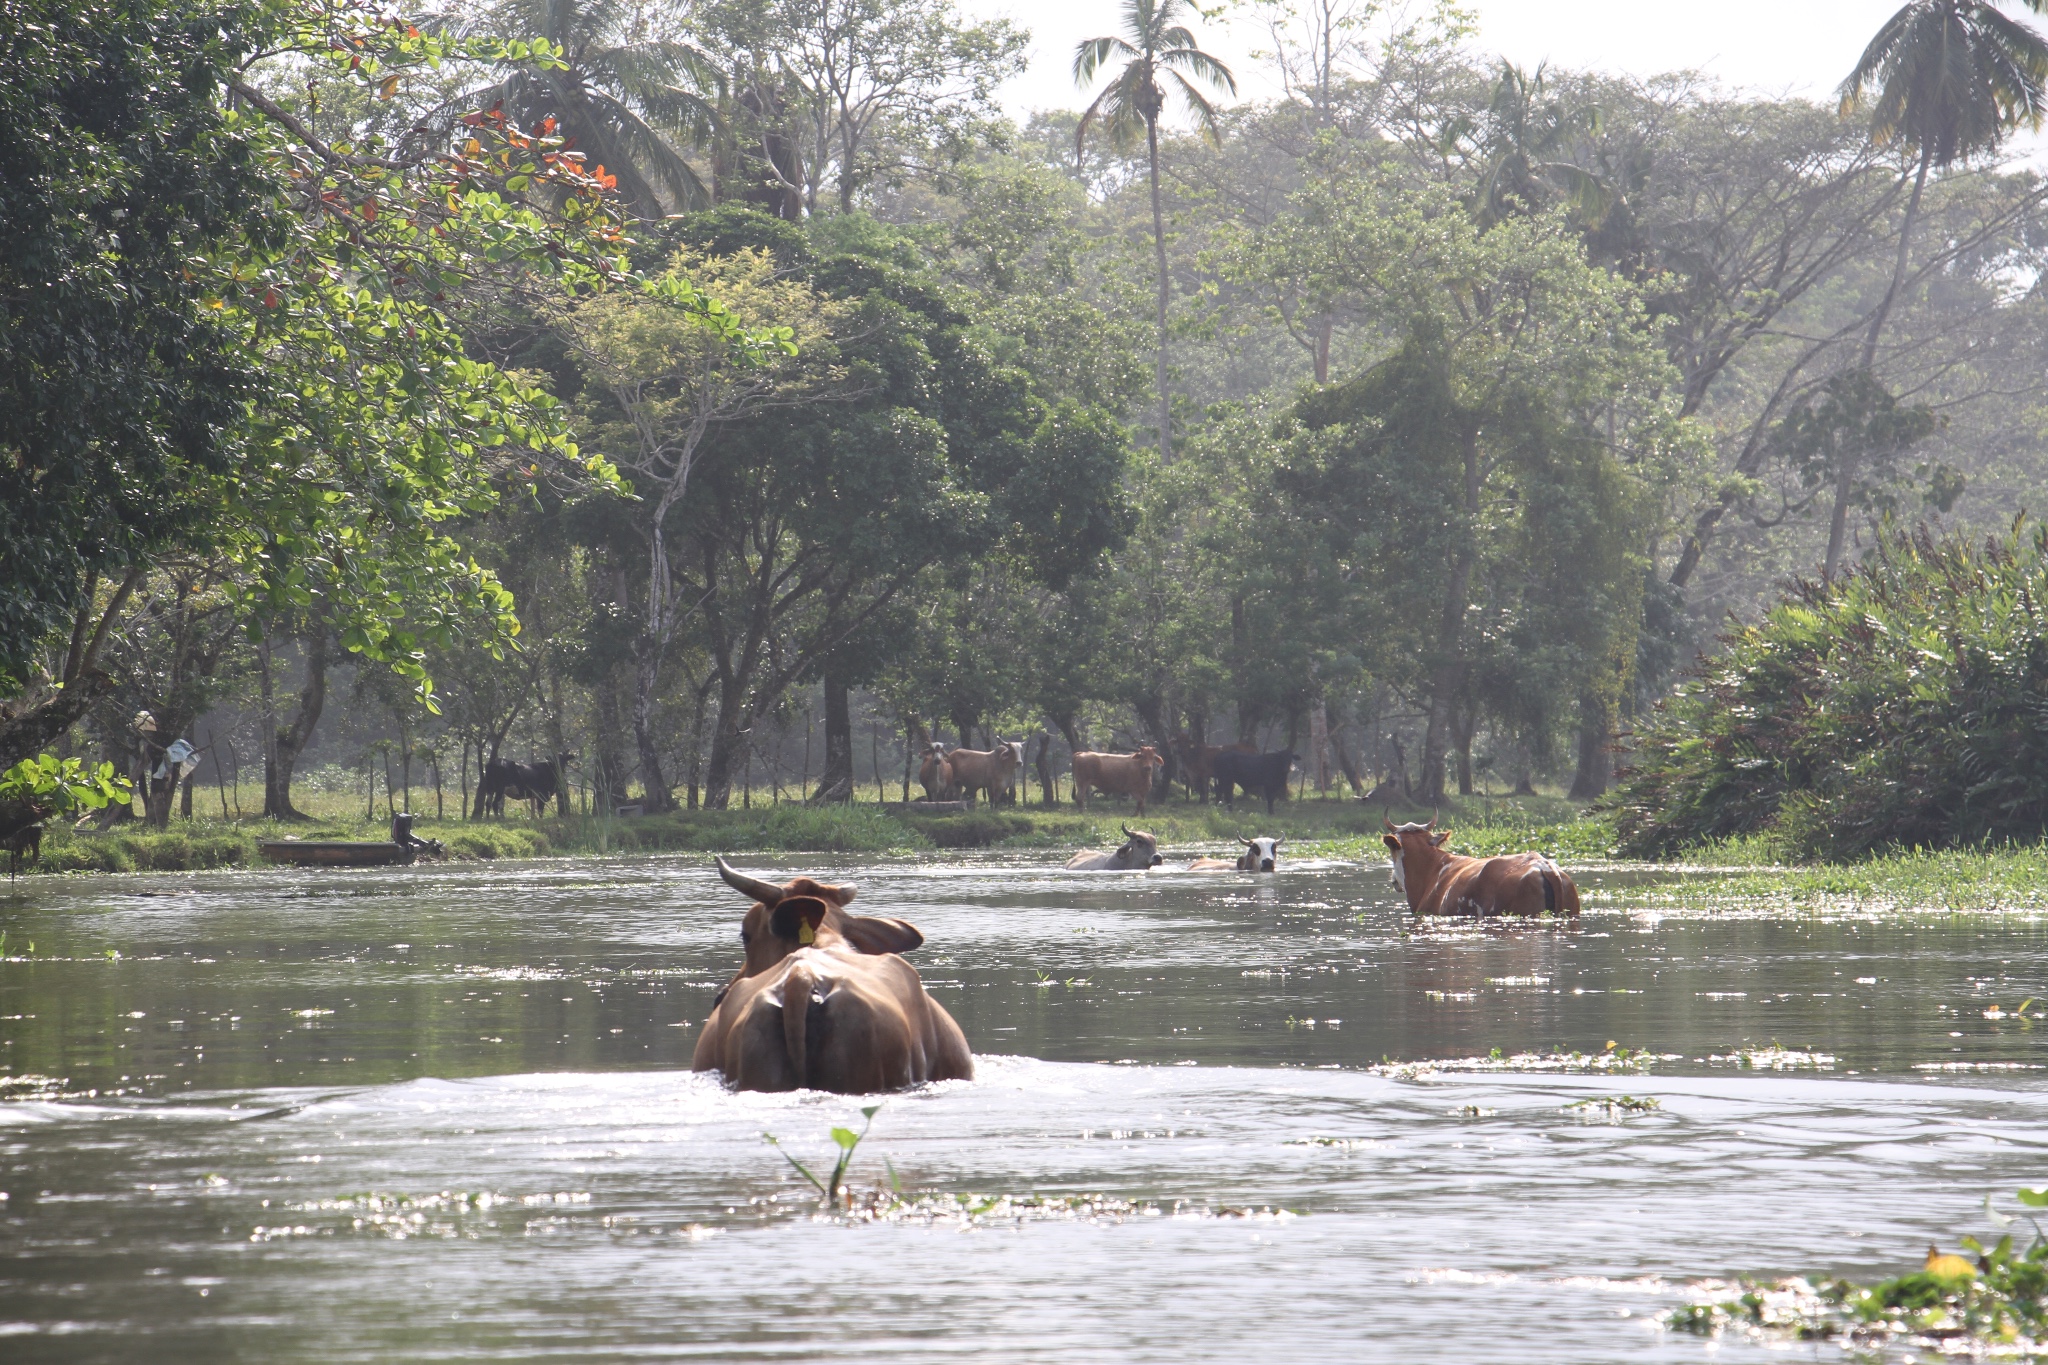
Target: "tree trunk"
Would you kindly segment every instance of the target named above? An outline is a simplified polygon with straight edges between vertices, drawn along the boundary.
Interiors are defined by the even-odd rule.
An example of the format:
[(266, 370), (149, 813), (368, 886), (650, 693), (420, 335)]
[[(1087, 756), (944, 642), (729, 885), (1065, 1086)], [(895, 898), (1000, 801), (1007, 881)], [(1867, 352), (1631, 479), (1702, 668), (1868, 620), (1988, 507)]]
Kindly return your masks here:
[(1605, 794), (1612, 774), (1612, 707), (1605, 697), (1586, 692), (1581, 698), (1581, 722), (1579, 731), (1577, 768), (1569, 792), (1570, 800), (1591, 801)]
[[(305, 676), (290, 718), (266, 725), (269, 735), (265, 758), (265, 795), (263, 813), (265, 819), (298, 821), (311, 819), (292, 805), (291, 787), (297, 763), (309, 744), (324, 707), (328, 660), (326, 627), (318, 623), (302, 638), (305, 648)], [(266, 716), (274, 716), (271, 702), (273, 681), (270, 647), (267, 638), (260, 649), (261, 683)]]
[(1329, 370), (1330, 352), (1333, 328), (1333, 319), (1328, 313), (1318, 319), (1314, 353), (1314, 379), (1319, 386), (1329, 383)]
[(643, 639), (639, 654), (633, 716), (633, 727), (643, 794), (643, 810), (650, 814), (672, 809), (674, 804), (668, 785), (662, 772), (654, 714), (659, 676), (659, 647), (653, 640)]
[(1360, 774), (1343, 741), (1341, 731), (1331, 734), (1331, 744), (1337, 762), (1354, 796), (1363, 798), (1366, 790)]
[(1053, 781), (1050, 753), (1051, 737), (1049, 733), (1041, 732), (1034, 766), (1041, 789), (1042, 805), (1049, 807), (1056, 805), (1056, 796)]
[(1462, 637), (1475, 555), (1470, 539), (1475, 534), (1479, 497), (1478, 429), (1468, 426), (1464, 433), (1466, 542), (1459, 550), (1445, 590), (1436, 645), (1442, 659), (1432, 671), (1432, 691), (1420, 770), (1418, 799), (1438, 802), (1443, 798), (1447, 740), (1463, 698), (1465, 667), (1462, 657)]
[(618, 689), (615, 679), (607, 677), (595, 688), (597, 734), (595, 738), (595, 760), (592, 773), (593, 799), (601, 812), (608, 814), (627, 801), (630, 767), (625, 752), (625, 724), (620, 712)]
[[(751, 731), (742, 727), (741, 702), (736, 689), (730, 687), (721, 698), (705, 775), (703, 803), (704, 809), (729, 809), (735, 777), (748, 775)], [(750, 784), (745, 793), (746, 804), (750, 806)]]
[(1331, 786), (1330, 741), (1327, 706), (1326, 701), (1318, 700), (1313, 706), (1310, 715), (1311, 770), (1318, 792), (1326, 794)]
[(843, 679), (827, 672), (823, 682), (825, 721), (825, 745), (824, 766), (812, 802), (817, 804), (849, 802), (852, 798), (854, 782), (850, 704), (850, 687)]
[(1158, 407), (1158, 446), (1163, 464), (1170, 464), (1173, 458), (1170, 401), (1167, 385), (1168, 359), (1168, 312), (1170, 293), (1170, 280), (1163, 238), (1163, 215), (1160, 185), (1157, 121), (1155, 117), (1147, 120), (1151, 204), (1154, 232), (1157, 275), (1157, 331), (1156, 384)]

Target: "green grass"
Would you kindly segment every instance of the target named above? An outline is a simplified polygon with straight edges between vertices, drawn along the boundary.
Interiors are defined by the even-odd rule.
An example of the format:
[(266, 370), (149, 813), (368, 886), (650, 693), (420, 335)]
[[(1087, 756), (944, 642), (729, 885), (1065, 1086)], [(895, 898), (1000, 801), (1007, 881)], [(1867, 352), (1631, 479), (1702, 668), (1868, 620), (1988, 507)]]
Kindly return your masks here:
[[(1070, 805), (987, 808), (942, 816), (893, 815), (871, 802), (823, 809), (787, 804), (609, 820), (580, 816), (535, 821), (522, 811), (497, 821), (423, 820), (416, 828), (423, 837), (442, 839), (457, 860), (666, 853), (901, 855), (981, 849), (1058, 862), (1077, 850), (1115, 847), (1125, 823), (1157, 834), (1169, 865), (1195, 856), (1235, 854), (1236, 835), (1279, 835), (1286, 840), (1282, 861), (1323, 858), (1382, 864), (1381, 808), (1329, 799), (1282, 802), (1271, 817), (1247, 805), (1235, 813), (1176, 799), (1136, 817), (1129, 805), (1097, 804), (1085, 814)], [(2048, 845), (2010, 845), (1963, 851), (1890, 853), (1851, 863), (1787, 865), (1783, 847), (1766, 837), (1750, 836), (1689, 849), (1682, 861), (1726, 875), (1661, 878), (1626, 889), (1627, 905), (1712, 912), (1821, 909), (1982, 911), (2048, 909)], [(389, 832), (385, 819), (364, 820), (358, 798), (314, 798), (320, 819), (300, 824), (177, 819), (162, 833), (127, 824), (109, 834), (79, 835), (58, 827), (46, 833), (39, 872), (187, 871), (258, 865), (257, 841), (295, 834), (302, 838), (381, 839)], [(1536, 848), (1572, 867), (1614, 861), (1613, 828), (1605, 818), (1584, 816), (1558, 797), (1451, 799), (1437, 814), (1456, 851), (1480, 856)], [(1393, 808), (1394, 821), (1428, 820), (1431, 810)]]
[[(1382, 859), (1378, 837), (1382, 808), (1332, 799), (1282, 802), (1271, 817), (1247, 807), (1237, 813), (1175, 800), (1138, 818), (1127, 803), (1090, 808), (1018, 806), (934, 816), (889, 814), (873, 803), (821, 808), (789, 804), (616, 819), (575, 815), (534, 820), (522, 811), (494, 821), (422, 820), (414, 827), (420, 836), (442, 839), (455, 859), (472, 860), (662, 852), (814, 852), (887, 855), (958, 849), (992, 849), (1061, 855), (1120, 843), (1123, 824), (1157, 833), (1169, 859), (1234, 851), (1234, 836), (1276, 834), (1288, 840), (1284, 856)], [(386, 818), (364, 819), (358, 798), (315, 793), (306, 801), (318, 818), (302, 824), (175, 818), (164, 832), (126, 824), (106, 834), (79, 834), (58, 826), (47, 831), (37, 872), (172, 871), (258, 865), (258, 841), (285, 837), (377, 840), (389, 833)], [(1560, 857), (1604, 856), (1609, 833), (1603, 823), (1579, 819), (1560, 798), (1476, 799), (1449, 802), (1440, 815), (1461, 850), (1485, 853), (1538, 846)], [(1428, 819), (1429, 811), (1397, 808), (1394, 819)]]
[(1743, 910), (1793, 904), (1843, 909), (1938, 909), (1956, 912), (2048, 909), (2048, 846), (2037, 844), (1992, 846), (1969, 850), (1895, 851), (1848, 863), (1768, 866), (1772, 848), (1762, 841), (1748, 840), (1733, 847), (1720, 845), (1689, 851), (1684, 860), (1690, 865), (1731, 869), (1727, 877), (1679, 878), (1630, 890), (1637, 903), (1699, 909)]

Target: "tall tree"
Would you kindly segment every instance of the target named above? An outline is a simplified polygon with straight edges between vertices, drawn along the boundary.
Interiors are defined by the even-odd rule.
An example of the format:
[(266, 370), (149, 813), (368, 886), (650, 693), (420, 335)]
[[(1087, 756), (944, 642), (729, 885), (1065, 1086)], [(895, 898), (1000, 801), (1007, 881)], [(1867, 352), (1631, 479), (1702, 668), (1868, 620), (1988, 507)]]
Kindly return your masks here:
[(619, 0), (497, 0), (481, 9), (450, 14), (445, 21), (453, 32), (519, 42), (542, 39), (552, 46), (560, 60), (539, 67), (510, 54), (490, 82), (462, 91), (426, 122), (429, 128), (477, 109), (501, 108), (522, 127), (533, 128), (550, 118), (590, 163), (617, 177), (620, 197), (636, 218), (653, 219), (706, 206), (711, 196), (686, 151), (708, 141), (717, 120), (716, 104), (702, 92), (717, 89), (719, 74), (708, 57), (688, 42), (646, 33), (642, 8)]
[[(2037, 30), (2004, 14), (1995, 0), (1911, 0), (1882, 25), (1839, 90), (1844, 115), (1868, 109), (1872, 142), (1901, 151), (1912, 186), (1900, 224), (1895, 257), (1886, 290), (1869, 319), (1859, 358), (1862, 372), (1874, 369), (1880, 338), (1908, 271), (1911, 241), (1930, 171), (1997, 150), (2007, 135), (2022, 126), (2038, 130), (2048, 109), (2048, 43)], [(1837, 571), (1859, 462), (1853, 449), (1840, 455), (1822, 576), (1832, 578)], [(2048, 0), (2019, 0), (2037, 13), (2048, 12)]]
[(1237, 85), (1228, 67), (1201, 49), (1181, 18), (1195, 7), (1186, 0), (1124, 0), (1122, 7), (1123, 33), (1088, 39), (1077, 46), (1073, 70), (1077, 85), (1085, 89), (1107, 65), (1121, 58), (1125, 65), (1084, 111), (1075, 132), (1077, 158), (1092, 124), (1101, 119), (1114, 145), (1123, 150), (1135, 144), (1141, 130), (1146, 143), (1157, 278), (1157, 342), (1155, 381), (1159, 415), (1158, 446), (1163, 462), (1172, 456), (1171, 406), (1168, 385), (1168, 314), (1171, 280), (1166, 253), (1161, 191), (1158, 129), (1170, 89), (1178, 93), (1212, 145), (1220, 142), (1215, 108), (1189, 78), (1234, 95)]

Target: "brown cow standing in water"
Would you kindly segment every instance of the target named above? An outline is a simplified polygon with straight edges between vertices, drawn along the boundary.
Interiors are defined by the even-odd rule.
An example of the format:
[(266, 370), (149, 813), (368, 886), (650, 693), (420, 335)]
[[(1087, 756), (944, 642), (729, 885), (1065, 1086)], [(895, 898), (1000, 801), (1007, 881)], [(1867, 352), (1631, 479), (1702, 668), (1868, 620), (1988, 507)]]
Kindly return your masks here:
[(719, 858), (715, 862), (725, 882), (754, 900), (743, 921), (744, 962), (731, 982), (720, 992), (694, 1051), (693, 1070), (719, 1070), (728, 1084), (739, 1090), (780, 1091), (807, 1088), (854, 1094), (896, 1089), (929, 1081), (973, 1077), (972, 1053), (958, 1024), (925, 991), (917, 971), (898, 954), (922, 945), (922, 933), (902, 920), (847, 915), (842, 907), (854, 898), (855, 887), (823, 885), (803, 876), (780, 886), (740, 874)]
[(1574, 883), (1552, 860), (1535, 852), (1483, 858), (1454, 855), (1442, 849), (1451, 831), (1435, 831), (1435, 816), (1427, 825), (1408, 823), (1397, 827), (1383, 816), (1394, 884), (1404, 890), (1413, 913), (1478, 916), (1559, 914), (1578, 916), (1581, 903)]

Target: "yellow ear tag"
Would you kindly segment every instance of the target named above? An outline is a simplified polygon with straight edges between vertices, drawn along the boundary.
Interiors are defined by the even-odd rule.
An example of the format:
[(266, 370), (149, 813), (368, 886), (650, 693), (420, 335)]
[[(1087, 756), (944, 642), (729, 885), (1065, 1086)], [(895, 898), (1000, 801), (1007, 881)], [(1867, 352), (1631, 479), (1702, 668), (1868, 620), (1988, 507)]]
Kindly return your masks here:
[(816, 937), (815, 930), (807, 919), (800, 919), (798, 936), (801, 945), (808, 946), (814, 944)]

